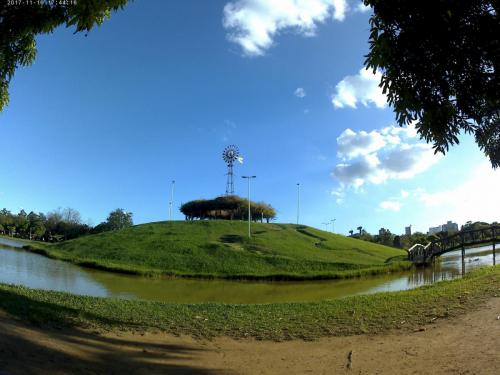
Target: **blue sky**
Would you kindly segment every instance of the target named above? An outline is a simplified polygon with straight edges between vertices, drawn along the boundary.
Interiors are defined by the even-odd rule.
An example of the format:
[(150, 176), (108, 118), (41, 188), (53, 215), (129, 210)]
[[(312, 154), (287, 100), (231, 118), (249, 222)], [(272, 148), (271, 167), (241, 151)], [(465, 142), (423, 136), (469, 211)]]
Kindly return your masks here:
[[(86, 37), (62, 26), (52, 34), (37, 37), (38, 57), (32, 66), (18, 69), (10, 85), (10, 104), (0, 115), (4, 161), (1, 165), (0, 206), (16, 211), (22, 208), (46, 212), (58, 207), (73, 207), (94, 224), (104, 220), (110, 210), (121, 207), (133, 212), (136, 223), (167, 219), (170, 181), (176, 179), (175, 206), (192, 199), (213, 197), (224, 193), (226, 168), (220, 156), (225, 146), (236, 143), (244, 156), (245, 164), (236, 166), (236, 193), (246, 197), (246, 187), (240, 175), (257, 174), (252, 184), (252, 199), (270, 202), (278, 211), (278, 222), (296, 222), (296, 182), (301, 182), (301, 222), (323, 228), (322, 223), (336, 218), (335, 230), (344, 233), (361, 225), (372, 233), (384, 226), (400, 234), (408, 224), (420, 231), (447, 221), (498, 220), (499, 197), (495, 192), (500, 182), (499, 171), (493, 171), (470, 137), (462, 137), (462, 143), (444, 157), (434, 156), (410, 129), (395, 130), (394, 115), (376, 86), (378, 77), (361, 70), (367, 49), (369, 10), (362, 9), (357, 1), (336, 0), (282, 1), (246, 0), (194, 1), (134, 1)], [(177, 209), (174, 218), (183, 219)]]

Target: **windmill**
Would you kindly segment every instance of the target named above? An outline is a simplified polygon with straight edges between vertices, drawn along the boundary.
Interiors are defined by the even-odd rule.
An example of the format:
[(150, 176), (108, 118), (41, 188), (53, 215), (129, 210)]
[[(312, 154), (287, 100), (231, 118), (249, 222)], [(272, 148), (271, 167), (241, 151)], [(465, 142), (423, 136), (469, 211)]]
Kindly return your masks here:
[(228, 169), (227, 176), (226, 191), (225, 195), (234, 195), (233, 171), (233, 167), (235, 160), (243, 164), (243, 157), (240, 156), (238, 147), (234, 145), (228, 145), (224, 150), (222, 156), (223, 160), (226, 162)]

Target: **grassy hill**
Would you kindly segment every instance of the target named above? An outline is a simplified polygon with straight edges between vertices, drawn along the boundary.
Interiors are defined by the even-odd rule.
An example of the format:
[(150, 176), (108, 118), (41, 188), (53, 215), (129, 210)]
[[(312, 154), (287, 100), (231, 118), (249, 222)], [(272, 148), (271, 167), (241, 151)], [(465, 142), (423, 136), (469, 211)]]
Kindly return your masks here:
[(247, 239), (247, 223), (239, 221), (195, 221), (191, 222), (162, 222), (143, 224), (119, 231), (91, 235), (60, 243), (48, 245), (37, 245), (35, 250), (50, 256), (83, 265), (117, 271), (152, 275), (156, 274), (186, 276), (240, 278), (301, 279), (318, 278), (335, 278), (378, 273), (409, 266), (398, 261), (405, 259), (405, 251), (330, 233), (305, 226), (286, 224), (252, 224), (253, 239)]

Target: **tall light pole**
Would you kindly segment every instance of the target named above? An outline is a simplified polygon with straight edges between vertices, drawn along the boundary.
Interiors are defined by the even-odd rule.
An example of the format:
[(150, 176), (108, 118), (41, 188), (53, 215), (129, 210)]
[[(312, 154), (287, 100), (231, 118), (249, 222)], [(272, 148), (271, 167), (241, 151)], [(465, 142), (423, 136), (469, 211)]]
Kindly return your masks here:
[(332, 233), (335, 233), (334, 226), (336, 219), (335, 218), (331, 220), (332, 226)]
[(251, 216), (250, 197), (250, 180), (256, 178), (256, 176), (242, 176), (242, 178), (247, 179), (248, 189), (248, 237), (251, 238)]
[(325, 225), (325, 231), (328, 231), (328, 225), (331, 223), (329, 222), (325, 222), (321, 224)]
[(172, 212), (174, 196), (175, 180), (172, 180), (171, 183), (171, 195), (169, 205), (169, 220), (172, 221), (173, 217), (173, 212)]
[(300, 183), (295, 184), (297, 185), (297, 225), (299, 225), (299, 221), (300, 205)]

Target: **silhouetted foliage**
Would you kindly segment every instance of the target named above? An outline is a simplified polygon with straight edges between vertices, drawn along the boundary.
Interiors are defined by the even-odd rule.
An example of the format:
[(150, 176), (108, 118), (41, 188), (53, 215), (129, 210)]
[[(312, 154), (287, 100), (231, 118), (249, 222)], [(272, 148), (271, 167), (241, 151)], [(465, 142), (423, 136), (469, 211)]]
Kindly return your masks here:
[(75, 26), (75, 32), (88, 32), (96, 25), (101, 25), (105, 19), (110, 17), (112, 11), (117, 11), (125, 6), (128, 0), (98, 0), (90, 1), (86, 0), (68, 1), (35, 1), (0, 1), (0, 111), (9, 103), (8, 88), (10, 81), (18, 67), (31, 65), (36, 57), (36, 35), (51, 33), (57, 27), (64, 24), (68, 27)]
[(394, 235), (393, 242), (392, 246), (398, 248), (402, 248), (401, 236), (397, 235), (395, 237)]
[(387, 95), (389, 103), (394, 109), (398, 123), (402, 126), (415, 121), (418, 132), (423, 139), (433, 144), (436, 152), (446, 153), (451, 145), (459, 144), (458, 135), (462, 132), (473, 134), (477, 143), (489, 158), (494, 169), (500, 166), (500, 24), (499, 20), (500, 4), (497, 0), (450, 0), (426, 1), (404, 0), (364, 0), (365, 5), (373, 7), (373, 14), (370, 20), (371, 31), (369, 39), (370, 49), (365, 64), (369, 68), (382, 71), (381, 87)]

